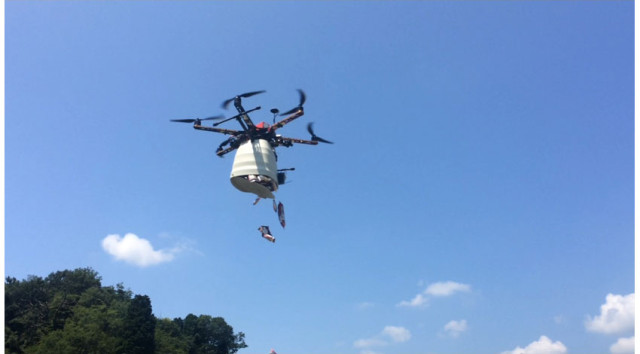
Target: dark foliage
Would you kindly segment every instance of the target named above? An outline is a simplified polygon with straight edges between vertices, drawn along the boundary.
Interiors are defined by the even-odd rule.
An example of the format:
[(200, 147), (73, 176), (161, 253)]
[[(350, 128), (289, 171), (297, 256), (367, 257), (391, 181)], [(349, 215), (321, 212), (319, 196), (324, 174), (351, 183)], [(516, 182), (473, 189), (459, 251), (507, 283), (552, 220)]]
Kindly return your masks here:
[(136, 295), (133, 299), (130, 304), (125, 318), (123, 336), (124, 340), (122, 352), (127, 353), (146, 354), (150, 354), (154, 353), (155, 347), (154, 339), (155, 333), (156, 320), (152, 313), (151, 302), (148, 296)]
[(134, 295), (122, 285), (104, 287), (97, 272), (89, 268), (54, 272), (45, 278), (31, 276), (22, 281), (7, 276), (5, 283), (5, 353), (119, 353), (136, 354), (159, 353), (182, 353), (186, 354), (213, 353), (218, 354), (235, 353), (246, 346), (243, 332), (233, 334), (233, 328), (220, 317), (187, 315), (184, 319), (158, 319), (153, 315), (150, 297), (143, 295)]

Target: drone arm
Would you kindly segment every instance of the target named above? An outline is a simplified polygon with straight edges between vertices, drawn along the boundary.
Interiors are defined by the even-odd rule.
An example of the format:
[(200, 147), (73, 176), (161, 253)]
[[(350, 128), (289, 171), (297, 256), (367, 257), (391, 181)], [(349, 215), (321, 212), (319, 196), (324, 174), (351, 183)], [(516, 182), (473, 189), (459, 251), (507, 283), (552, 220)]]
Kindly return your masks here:
[(272, 125), (271, 129), (274, 130), (278, 129), (298, 118), (303, 115), (304, 115), (304, 111), (301, 107), (299, 110), (294, 113), (290, 116)]
[[(239, 148), (241, 144), (245, 142), (248, 137), (249, 136), (242, 134), (236, 135), (230, 137), (224, 141), (220, 144), (216, 151), (217, 156), (222, 157), (226, 154), (230, 152)], [(228, 144), (229, 148), (225, 148)]]
[(318, 141), (306, 140), (302, 139), (290, 138), (282, 137), (278, 137), (278, 141), (277, 139), (279, 145), (289, 146), (293, 143), (303, 144), (314, 145), (318, 145)]
[(194, 129), (198, 129), (199, 130), (215, 132), (230, 135), (237, 135), (241, 133), (240, 131), (235, 130), (218, 128), (212, 127), (208, 127), (200, 125), (194, 124)]
[[(254, 110), (247, 111), (246, 112), (242, 106), (240, 96), (236, 96), (234, 100), (234, 105), (239, 113), (237, 117), (238, 122), (240, 123), (244, 130), (247, 130), (247, 128), (251, 129), (255, 129), (255, 126), (247, 114), (252, 111)], [(255, 107), (257, 108), (253, 110), (260, 109), (260, 107)]]
[(223, 150), (219, 150), (216, 152), (217, 156), (221, 157), (230, 152), (238, 148), (238, 146), (232, 146)]

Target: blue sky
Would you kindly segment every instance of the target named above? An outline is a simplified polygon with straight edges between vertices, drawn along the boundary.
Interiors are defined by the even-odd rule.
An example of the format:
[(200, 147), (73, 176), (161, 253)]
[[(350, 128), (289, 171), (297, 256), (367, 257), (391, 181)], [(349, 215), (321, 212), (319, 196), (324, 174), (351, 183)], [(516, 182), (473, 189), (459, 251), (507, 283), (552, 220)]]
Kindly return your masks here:
[[(157, 317), (184, 317), (189, 313), (221, 316), (246, 335), (247, 353), (349, 353), (536, 352), (623, 352), (633, 331), (634, 285), (634, 4), (630, 1), (547, 2), (250, 2), (147, 2), (7, 1), (5, 11), (5, 272), (19, 278), (87, 266), (99, 271), (106, 286), (122, 282), (134, 292), (149, 295)], [(297, 87), (306, 91), (305, 115), (279, 132), (285, 136), (307, 138), (306, 123), (313, 121), (318, 135), (336, 144), (279, 148), (279, 168), (296, 167), (276, 196), (286, 206), (287, 228), (281, 229), (268, 201), (252, 206), (253, 196), (235, 190), (228, 180), (233, 157), (217, 158), (213, 151), (224, 138), (168, 120), (234, 113), (220, 108), (221, 102), (239, 93), (264, 89), (268, 92), (245, 100), (245, 107), (263, 106), (251, 118), (270, 121), (269, 108), (286, 110), (297, 105)], [(277, 238), (276, 245), (264, 241), (255, 229), (268, 224)]]

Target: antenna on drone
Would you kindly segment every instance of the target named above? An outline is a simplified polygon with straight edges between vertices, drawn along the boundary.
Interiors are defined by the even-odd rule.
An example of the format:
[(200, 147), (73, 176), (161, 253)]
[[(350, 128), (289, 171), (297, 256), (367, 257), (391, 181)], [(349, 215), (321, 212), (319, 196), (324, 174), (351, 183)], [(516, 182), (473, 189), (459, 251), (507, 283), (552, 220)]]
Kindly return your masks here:
[(274, 108), (269, 111), (274, 115), (273, 118), (273, 124), (275, 124), (276, 117), (278, 116), (279, 110), (276, 108)]

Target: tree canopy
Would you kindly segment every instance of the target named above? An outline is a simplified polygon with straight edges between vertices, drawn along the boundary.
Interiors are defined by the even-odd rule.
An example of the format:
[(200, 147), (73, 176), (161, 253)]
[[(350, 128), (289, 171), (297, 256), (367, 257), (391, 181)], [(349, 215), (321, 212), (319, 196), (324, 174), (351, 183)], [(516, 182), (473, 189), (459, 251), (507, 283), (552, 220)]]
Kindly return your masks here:
[(55, 272), (44, 278), (33, 276), (21, 281), (8, 276), (5, 281), (5, 353), (123, 353), (132, 354), (175, 353), (194, 354), (207, 353), (220, 354), (235, 353), (246, 346), (243, 332), (235, 333), (222, 317), (188, 314), (185, 318), (163, 319), (156, 318), (152, 313), (151, 299), (145, 295), (135, 295), (121, 284), (114, 286), (102, 286), (99, 274), (89, 267)]

